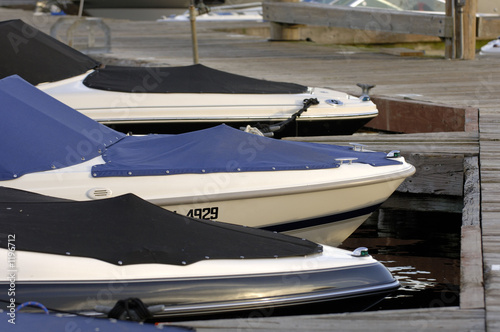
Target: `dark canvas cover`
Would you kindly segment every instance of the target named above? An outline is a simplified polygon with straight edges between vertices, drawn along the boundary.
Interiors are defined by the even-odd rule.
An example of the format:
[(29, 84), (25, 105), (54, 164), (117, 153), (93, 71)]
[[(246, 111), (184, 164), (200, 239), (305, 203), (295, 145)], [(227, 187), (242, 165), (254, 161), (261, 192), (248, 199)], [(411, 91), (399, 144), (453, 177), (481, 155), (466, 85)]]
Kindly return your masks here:
[[(152, 263), (184, 265), (207, 259), (235, 259), (274, 258), (309, 255), (322, 251), (322, 246), (307, 240), (253, 228), (207, 220), (199, 220), (179, 215), (149, 203), (131, 194), (108, 199), (83, 202), (65, 201), (5, 187), (0, 187), (0, 248), (8, 248), (8, 234), (15, 234), (16, 251), (25, 251), (94, 258), (118, 265)], [(22, 196), (27, 197), (23, 202)]]
[(299, 84), (262, 80), (234, 74), (210, 68), (200, 64), (177, 67), (138, 67), (106, 66), (95, 71), (86, 77), (83, 83), (90, 88), (114, 91), (142, 93), (214, 93), (237, 94), (292, 94), (303, 93), (307, 91), (307, 87)]
[(0, 78), (17, 75), (34, 85), (46, 82), (53, 82), (83, 74), (91, 69), (97, 69), (84, 79), (84, 84), (91, 88), (114, 91), (142, 93), (231, 93), (254, 94), (288, 94), (303, 93), (307, 91), (307, 86), (292, 83), (268, 81), (229, 73), (204, 66), (200, 64), (190, 66), (172, 67), (142, 67), (108, 66), (104, 68), (99, 68), (101, 63), (63, 43), (21, 20), (17, 19), (0, 22)]
[(2, 78), (16, 74), (20, 76), (32, 84), (35, 85), (45, 82), (53, 82), (76, 76), (98, 67), (100, 63), (39, 30), (34, 27), (23, 22), (22, 20), (18, 19), (0, 22), (0, 78)]

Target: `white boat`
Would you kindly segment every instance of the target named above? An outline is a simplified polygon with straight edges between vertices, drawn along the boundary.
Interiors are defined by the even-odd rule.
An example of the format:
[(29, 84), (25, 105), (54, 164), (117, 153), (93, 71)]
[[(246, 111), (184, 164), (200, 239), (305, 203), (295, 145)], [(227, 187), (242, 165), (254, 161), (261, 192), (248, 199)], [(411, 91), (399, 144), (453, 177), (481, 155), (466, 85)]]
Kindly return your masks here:
[[(236, 21), (239, 22), (244, 21), (261, 22), (263, 21), (262, 8), (262, 2), (253, 2), (249, 3), (232, 5), (210, 6), (211, 7), (203, 6), (197, 6), (195, 13), (195, 20), (205, 22), (216, 22), (220, 21), (227, 22), (232, 22)], [(191, 12), (188, 10), (183, 13), (177, 15), (173, 14), (169, 16), (164, 16), (156, 21), (158, 22), (187, 22), (191, 20)]]
[[(229, 73), (207, 67), (200, 64), (182, 67), (142, 67), (100, 66), (99, 62), (77, 51), (19, 20), (0, 22), (0, 36), (19, 36), (19, 40), (24, 40), (27, 30), (29, 43), (13, 42), (8, 38), (0, 38), (0, 78), (12, 75), (18, 75), (57, 99), (95, 120), (110, 126), (122, 132), (132, 132), (137, 134), (162, 133), (179, 133), (206, 128), (223, 123), (234, 127), (261, 126), (262, 131), (277, 131), (276, 137), (291, 136), (334, 135), (352, 134), (378, 114), (377, 106), (369, 99), (367, 87), (360, 98), (334, 90), (291, 83), (267, 81)], [(294, 120), (282, 128), (275, 125), (288, 120)]]
[[(93, 200), (121, 195), (131, 192), (152, 203), (187, 216), (224, 221), (235, 221), (243, 225), (284, 232), (299, 232), (310, 238), (319, 235), (323, 243), (337, 245), (348, 236), (381, 204), (393, 193), (403, 180), (414, 173), (415, 168), (395, 153), (365, 151), (361, 148), (279, 140), (251, 134), (223, 125), (199, 131), (175, 135), (128, 136), (98, 123), (54, 99), (17, 76), (11, 76), (0, 81), (0, 117), (0, 185), (78, 201)], [(324, 226), (333, 227), (327, 235)]]
[[(195, 316), (263, 310), (269, 315), (290, 314), (296, 309), (305, 314), (314, 307), (333, 312), (353, 311), (366, 309), (398, 288), (399, 284), (385, 267), (369, 255), (366, 248), (359, 248), (352, 252), (277, 233), (230, 224), (190, 218), (167, 211), (130, 194), (109, 199), (87, 202), (76, 202), (0, 187), (0, 227), (5, 236), (0, 242), (0, 255), (6, 259), (0, 260), (0, 288), (7, 290), (0, 295), (0, 304), (8, 312), (12, 297), (16, 303), (37, 302), (49, 311), (82, 314), (140, 321)], [(15, 287), (15, 296), (8, 292), (9, 287)]]
[(500, 55), (500, 37), (496, 39), (489, 42), (485, 45), (481, 47), (480, 54), (483, 55)]

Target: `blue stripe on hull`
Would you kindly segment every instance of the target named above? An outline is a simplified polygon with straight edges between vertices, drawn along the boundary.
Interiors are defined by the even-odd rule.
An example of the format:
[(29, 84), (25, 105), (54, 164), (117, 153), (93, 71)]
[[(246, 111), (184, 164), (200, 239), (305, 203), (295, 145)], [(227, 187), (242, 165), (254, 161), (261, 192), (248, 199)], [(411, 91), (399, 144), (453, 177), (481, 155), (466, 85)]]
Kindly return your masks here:
[(341, 213), (332, 215), (315, 218), (287, 223), (263, 227), (261, 228), (270, 231), (283, 232), (290, 231), (305, 228), (323, 225), (327, 224), (341, 221), (369, 214), (375, 211), (383, 203), (379, 203), (374, 205), (359, 209)]

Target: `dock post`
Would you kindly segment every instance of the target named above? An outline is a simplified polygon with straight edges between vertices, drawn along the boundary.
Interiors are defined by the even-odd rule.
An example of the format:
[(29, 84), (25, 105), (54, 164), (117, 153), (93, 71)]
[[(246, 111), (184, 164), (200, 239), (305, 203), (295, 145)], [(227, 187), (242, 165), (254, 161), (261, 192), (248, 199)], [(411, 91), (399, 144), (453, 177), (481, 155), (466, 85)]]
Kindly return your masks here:
[(198, 64), (199, 62), (198, 49), (198, 45), (196, 31), (196, 15), (195, 8), (193, 4), (192, 3), (189, 7), (189, 14), (191, 26), (192, 41), (193, 51), (193, 60), (194, 64)]
[[(300, 29), (298, 29), (304, 25), (298, 24), (292, 24), (282, 23), (270, 22), (270, 40), (275, 41), (296, 41), (300, 40)], [(299, 0), (270, 0), (276, 2), (299, 2)]]
[(476, 44), (476, 18), (477, 6), (478, 0), (466, 0), (466, 3), (463, 9), (464, 9), (463, 19), (464, 21), (464, 29), (463, 33), (464, 37), (463, 39), (464, 45), (463, 60), (472, 60), (475, 58)]
[(476, 22), (477, 0), (455, 0), (454, 24), (455, 28), (454, 33), (455, 46), (456, 50), (456, 58), (467, 60), (471, 60), (475, 58), (476, 30)]

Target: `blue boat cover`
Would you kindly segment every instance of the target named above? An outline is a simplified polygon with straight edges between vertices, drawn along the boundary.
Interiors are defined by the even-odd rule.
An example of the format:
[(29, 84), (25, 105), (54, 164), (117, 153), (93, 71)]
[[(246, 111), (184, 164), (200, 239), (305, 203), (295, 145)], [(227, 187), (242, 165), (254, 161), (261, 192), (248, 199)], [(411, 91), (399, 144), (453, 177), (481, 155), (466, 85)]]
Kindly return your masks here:
[(207, 129), (183, 134), (169, 135), (127, 136), (118, 143), (108, 148), (103, 156), (107, 164), (95, 165), (91, 173), (95, 177), (126, 176), (141, 176), (192, 173), (298, 170), (333, 168), (337, 167), (341, 164), (335, 158), (358, 158), (355, 162), (370, 164), (376, 166), (398, 164), (398, 161), (387, 159), (385, 153), (379, 152), (357, 152), (346, 146), (287, 141), (268, 138), (247, 133), (225, 125), (221, 125)]
[[(141, 324), (136, 322), (126, 321), (120, 321), (102, 318), (71, 315), (63, 316), (65, 315), (46, 314), (33, 312), (18, 312), (12, 313), (7, 310), (3, 313), (4, 318), (0, 320), (0, 331), (16, 331), (23, 332), (32, 331), (43, 332), (66, 331), (92, 332), (99, 331), (128, 332), (157, 332), (160, 330), (155, 324)], [(195, 330), (189, 327), (166, 325), (162, 325), (161, 330), (165, 332), (192, 332)]]
[(10, 180), (25, 174), (35, 172), (71, 166), (96, 157), (107, 146), (117, 141), (125, 135), (108, 128), (83, 115), (42, 92), (28, 83), (18, 76), (11, 76), (0, 80), (0, 180)]
[(1, 120), (0, 125), (1, 154), (0, 165), (0, 180), (9, 180), (29, 173), (71, 166), (101, 155), (107, 163), (94, 166), (91, 174), (95, 177), (160, 175), (191, 173), (297, 170), (335, 168), (341, 164), (335, 158), (358, 158), (354, 162), (369, 164), (375, 166), (399, 164), (398, 160), (386, 159), (386, 154), (381, 152), (358, 152), (346, 147), (332, 145), (278, 140), (254, 135), (223, 125), (203, 130), (177, 135), (126, 136), (98, 123), (47, 95), (17, 76), (11, 76), (0, 81)]

